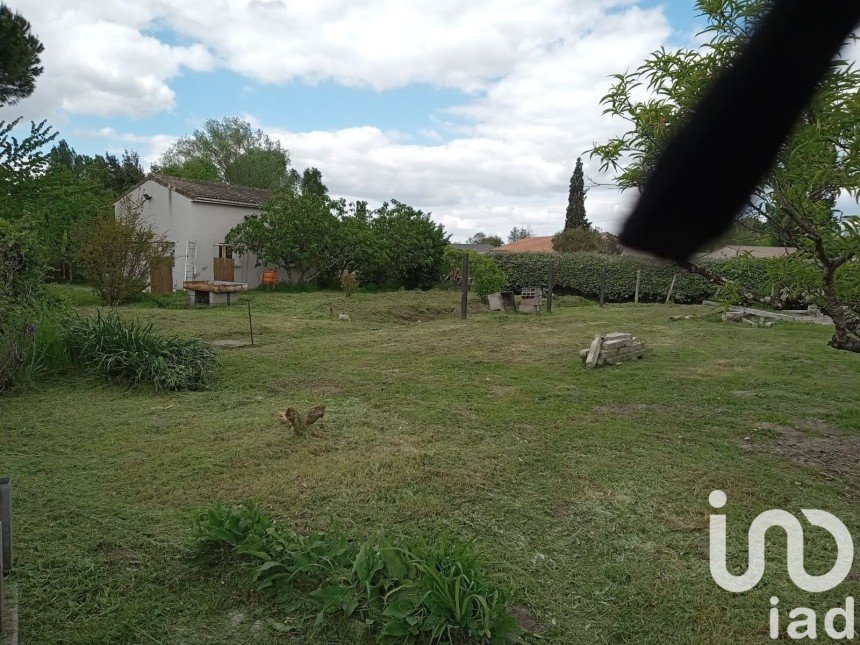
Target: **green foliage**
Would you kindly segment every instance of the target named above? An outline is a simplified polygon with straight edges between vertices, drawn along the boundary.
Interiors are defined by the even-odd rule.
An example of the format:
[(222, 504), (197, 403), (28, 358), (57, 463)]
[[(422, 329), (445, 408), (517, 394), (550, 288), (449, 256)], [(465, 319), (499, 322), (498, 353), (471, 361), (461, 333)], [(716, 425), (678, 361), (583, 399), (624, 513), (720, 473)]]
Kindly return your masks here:
[(396, 200), (391, 200), (375, 211), (371, 224), (371, 230), (379, 242), (380, 252), (376, 265), (363, 271), (359, 266), (359, 273), (369, 274), (373, 283), (383, 285), (399, 285), (409, 289), (427, 289), (436, 284), (441, 276), (443, 257), (450, 240), (442, 226), (432, 221), (429, 214)]
[(43, 282), (46, 271), (45, 250), (29, 219), (23, 219), (15, 221), (0, 218), (0, 323), (2, 323), (4, 311), (15, 306), (22, 306), (35, 301), (40, 297)]
[[(852, 304), (844, 300), (836, 286), (836, 274), (860, 255), (860, 219), (835, 208), (839, 195), (860, 199), (860, 137), (856, 136), (860, 112), (857, 89), (860, 84), (860, 71), (849, 61), (836, 58), (771, 169), (751, 196), (741, 217), (764, 218), (769, 222), (772, 236), (784, 243), (796, 246), (817, 265), (821, 276), (823, 310), (834, 319), (836, 333), (829, 344), (837, 348), (860, 352), (860, 315)], [(772, 2), (765, 0), (699, 0), (696, 5), (705, 21), (704, 42), (695, 49), (668, 50), (661, 48), (634, 70), (614, 76), (615, 81), (603, 99), (604, 112), (628, 122), (628, 131), (592, 148), (591, 154), (601, 159), (601, 169), (614, 171), (616, 183), (621, 189), (641, 188), (669, 138), (683, 125), (710, 84), (711, 80), (728, 67)]]
[(665, 265), (630, 257), (583, 252), (562, 254), (532, 253), (494, 253), (491, 258), (497, 262), (507, 276), (511, 285), (518, 291), (525, 286), (547, 286), (549, 262), (554, 262), (554, 279), (558, 291), (591, 298), (599, 298), (603, 268), (607, 268), (606, 289), (606, 300), (621, 302), (633, 300), (635, 289), (635, 278), (637, 269), (641, 270), (640, 302), (659, 302), (665, 300), (673, 275), (677, 275), (673, 298), (677, 302), (699, 302), (714, 295), (715, 286), (703, 277), (688, 272), (677, 266)]
[(40, 56), (44, 48), (36, 36), (31, 33), (31, 27), (28, 21), (18, 13), (14, 12), (4, 4), (0, 4), (0, 106), (13, 104), (31, 95), (35, 87), (35, 79), (44, 71), (40, 64)]
[(43, 150), (58, 134), (44, 120), (38, 123), (30, 122), (29, 134), (22, 138), (12, 135), (22, 119), (18, 118), (8, 122), (0, 120), (0, 216), (5, 217), (21, 214), (17, 199), (23, 194), (20, 189), (45, 170), (47, 155)]
[(245, 185), (270, 187), (277, 184), (280, 178), (284, 177), (289, 159), (288, 152), (278, 143), (259, 129), (254, 129), (248, 122), (236, 117), (226, 117), (220, 120), (209, 119), (189, 136), (180, 138), (159, 160), (152, 171), (192, 179), (223, 181), (231, 181)]
[(201, 512), (195, 523), (196, 560), (206, 562), (222, 558), (230, 554), (255, 567), (255, 584), (258, 591), (272, 597), (290, 613), (312, 617), (318, 625), (329, 616), (351, 617), (377, 628), (381, 642), (430, 642), (449, 643), (486, 642), (509, 643), (521, 632), (516, 622), (506, 611), (507, 595), (483, 573), (478, 552), (474, 545), (442, 537), (433, 542), (400, 540), (381, 533), (360, 541), (352, 540), (339, 528), (303, 535), (273, 521), (250, 501), (234, 507), (215, 504)]
[(64, 325), (63, 338), (73, 364), (82, 368), (89, 374), (105, 378), (111, 382), (121, 382), (131, 386), (150, 385), (157, 391), (190, 390), (206, 390), (213, 382), (218, 361), (214, 350), (195, 339), (165, 338), (149, 323), (145, 324), (137, 321), (124, 321), (115, 313), (104, 315), (100, 312), (95, 316), (69, 318)]
[(503, 245), (504, 243), (503, 239), (497, 235), (487, 235), (482, 232), (478, 232), (467, 239), (467, 243), (472, 244), (488, 244), (495, 247)]
[(227, 237), (227, 242), (234, 244), (239, 253), (253, 252), (264, 266), (287, 267), (300, 283), (306, 283), (331, 274), (345, 265), (345, 259), (341, 254), (345, 246), (342, 236), (337, 204), (326, 196), (313, 193), (296, 193), (289, 187), (282, 187), (276, 191), (264, 205), (260, 214), (247, 217), (244, 221), (232, 229)]
[(461, 249), (449, 244), (445, 251), (444, 262), (445, 281), (452, 284), (459, 284), (462, 267), (462, 257), (468, 253), (470, 274), (472, 281), (471, 286), (475, 293), (485, 301), (489, 294), (496, 293), (508, 284), (507, 277), (496, 262), (492, 260), (489, 256)]
[(575, 168), (571, 177), (569, 189), (568, 204), (566, 212), (564, 230), (565, 232), (574, 229), (580, 229), (591, 230), (591, 225), (586, 217), (585, 204), (585, 198), (587, 191), (584, 186), (584, 176), (581, 158), (577, 158)]
[(532, 232), (530, 227), (527, 226), (519, 227), (514, 226), (511, 230), (508, 235), (507, 241), (510, 243), (524, 239), (532, 236)]
[(605, 235), (596, 229), (579, 227), (566, 229), (554, 235), (552, 240), (553, 250), (562, 253), (587, 251), (615, 254), (620, 253), (620, 248), (614, 237)]
[(199, 158), (192, 158), (180, 162), (176, 162), (163, 165), (153, 165), (151, 170), (155, 173), (189, 180), (202, 181), (218, 182), (220, 178), (217, 167), (210, 160)]
[(260, 148), (254, 148), (244, 152), (229, 164), (224, 171), (224, 180), (229, 183), (240, 185), (269, 189), (277, 188), (285, 181), (289, 160), (287, 153), (279, 148), (266, 149)]
[(156, 233), (143, 217), (141, 203), (133, 201), (130, 196), (125, 196), (119, 203), (116, 217), (110, 216), (98, 218), (86, 233), (77, 253), (77, 259), (86, 278), (104, 304), (112, 306), (130, 301), (149, 285), (151, 268), (161, 263), (172, 261), (172, 243), (163, 235)]
[(120, 157), (107, 152), (102, 155), (89, 156), (77, 153), (65, 140), (61, 140), (48, 154), (47, 161), (49, 171), (64, 170), (69, 171), (85, 185), (93, 183), (111, 195), (110, 203), (133, 186), (143, 180), (145, 176), (138, 153), (134, 151), (124, 150)]

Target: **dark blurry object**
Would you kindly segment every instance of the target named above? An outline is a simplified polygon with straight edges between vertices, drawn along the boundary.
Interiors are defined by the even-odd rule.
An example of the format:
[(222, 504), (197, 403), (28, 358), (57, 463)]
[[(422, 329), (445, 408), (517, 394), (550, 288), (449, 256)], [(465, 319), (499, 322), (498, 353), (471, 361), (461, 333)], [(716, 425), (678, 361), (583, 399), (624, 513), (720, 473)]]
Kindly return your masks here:
[[(705, 243), (717, 237), (731, 226), (734, 217), (775, 160), (782, 144), (828, 70), (832, 59), (860, 20), (860, 0), (777, 0), (731, 68), (716, 81), (696, 108), (693, 115), (666, 147), (645, 185), (641, 198), (624, 226), (620, 239), (624, 245), (682, 262)], [(697, 203), (697, 216), (689, 216), (690, 203)]]

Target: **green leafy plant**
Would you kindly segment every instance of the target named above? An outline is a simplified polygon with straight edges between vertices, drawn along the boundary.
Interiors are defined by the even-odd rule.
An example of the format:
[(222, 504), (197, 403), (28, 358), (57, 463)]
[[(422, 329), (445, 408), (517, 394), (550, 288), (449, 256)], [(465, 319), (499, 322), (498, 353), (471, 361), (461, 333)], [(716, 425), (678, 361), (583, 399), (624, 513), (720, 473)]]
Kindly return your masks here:
[(446, 281), (452, 284), (459, 284), (463, 256), (468, 253), (469, 259), (469, 270), (474, 292), (485, 301), (489, 294), (498, 292), (507, 285), (508, 280), (504, 272), (499, 265), (487, 256), (472, 251), (468, 251), (449, 245), (446, 249), (443, 261)]
[(133, 385), (152, 385), (157, 391), (172, 390), (205, 390), (212, 384), (218, 363), (215, 351), (198, 340), (190, 339), (168, 338), (159, 333), (151, 324), (123, 320), (115, 313), (104, 315), (100, 312), (95, 316), (69, 318), (64, 326), (63, 335), (72, 363), (83, 368), (87, 373)]
[(254, 580), (258, 591), (270, 596), (292, 613), (313, 618), (318, 625), (328, 616), (357, 617), (377, 629), (382, 642), (429, 642), (433, 643), (510, 642), (522, 632), (506, 608), (508, 595), (481, 570), (479, 552), (474, 545), (443, 536), (432, 542), (396, 539), (381, 533), (361, 541), (350, 539), (338, 526), (326, 531), (303, 535), (273, 521), (251, 501), (232, 507), (216, 504), (201, 512), (195, 523), (194, 539), (198, 561), (209, 562), (231, 553), (256, 568)]

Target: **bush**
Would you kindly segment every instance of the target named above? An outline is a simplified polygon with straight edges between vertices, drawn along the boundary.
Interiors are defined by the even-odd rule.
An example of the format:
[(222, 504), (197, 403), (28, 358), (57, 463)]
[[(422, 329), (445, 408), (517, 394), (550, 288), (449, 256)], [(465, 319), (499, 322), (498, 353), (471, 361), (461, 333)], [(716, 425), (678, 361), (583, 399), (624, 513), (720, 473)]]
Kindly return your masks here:
[(497, 293), (508, 284), (507, 277), (496, 262), (486, 255), (462, 249), (449, 245), (446, 249), (443, 261), (443, 268), (445, 276), (445, 280), (451, 284), (459, 284), (463, 257), (468, 252), (470, 267), (470, 276), (472, 280), (472, 288), (477, 295), (485, 300), (489, 294)]
[(164, 337), (155, 330), (151, 323), (145, 324), (135, 321), (124, 321), (116, 314), (102, 315), (100, 311), (96, 316), (69, 318), (64, 325), (63, 335), (72, 363), (85, 369), (87, 373), (134, 386), (144, 384), (152, 385), (157, 391), (172, 390), (205, 390), (211, 385), (218, 362), (214, 350), (199, 341)]
[(205, 562), (231, 555), (256, 567), (255, 581), (257, 590), (272, 596), (291, 613), (316, 617), (317, 625), (327, 616), (352, 617), (377, 628), (382, 642), (511, 642), (522, 632), (506, 610), (507, 595), (483, 573), (478, 552), (474, 545), (443, 537), (433, 542), (399, 540), (381, 533), (362, 541), (351, 540), (338, 527), (325, 532), (301, 535), (263, 515), (253, 502), (231, 508), (217, 503), (201, 513), (195, 524), (196, 560)]
[(589, 251), (612, 254), (620, 254), (620, 247), (614, 237), (603, 233), (595, 229), (577, 227), (556, 233), (552, 239), (553, 250), (560, 253), (585, 252)]
[(500, 252), (491, 254), (492, 258), (502, 269), (515, 289), (520, 290), (526, 286), (547, 287), (549, 262), (554, 262), (554, 279), (557, 292), (592, 298), (599, 298), (603, 268), (607, 268), (606, 287), (606, 300), (614, 302), (632, 301), (634, 297), (637, 269), (641, 271), (639, 298), (643, 302), (664, 302), (674, 275), (677, 275), (672, 298), (678, 302), (699, 302), (714, 296), (717, 287), (702, 276), (692, 274), (677, 266), (665, 265), (633, 257), (591, 253), (550, 254), (546, 253), (514, 253)]
[(149, 286), (151, 268), (172, 258), (172, 244), (163, 236), (155, 232), (143, 218), (141, 204), (127, 196), (121, 200), (116, 217), (104, 217), (97, 219), (78, 253), (81, 269), (88, 282), (95, 290), (103, 304), (113, 306), (130, 301)]
[(348, 297), (354, 294), (358, 288), (358, 279), (355, 271), (351, 272), (345, 270), (340, 273), (340, 284), (341, 288), (346, 295)]

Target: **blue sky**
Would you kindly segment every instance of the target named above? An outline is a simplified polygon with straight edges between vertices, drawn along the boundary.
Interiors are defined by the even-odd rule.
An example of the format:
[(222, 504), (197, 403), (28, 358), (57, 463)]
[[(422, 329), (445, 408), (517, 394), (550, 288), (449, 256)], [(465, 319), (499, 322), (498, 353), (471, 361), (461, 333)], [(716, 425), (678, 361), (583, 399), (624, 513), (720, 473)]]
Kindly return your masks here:
[[(221, 6), (197, 0), (94, 1), (30, 0), (12, 5), (29, 19), (45, 44), (44, 73), (33, 96), (11, 109), (29, 118), (48, 118), (75, 149), (89, 154), (135, 148), (149, 164), (178, 136), (189, 133), (206, 119), (239, 115), (283, 141), (297, 166), (318, 165), (335, 194), (377, 202), (393, 196), (432, 211), (458, 239), (478, 230), (503, 234), (513, 226), (530, 225), (537, 235), (557, 231), (572, 161), (595, 142), (615, 133), (620, 126), (601, 116), (598, 99), (608, 87), (608, 74), (633, 66), (660, 45), (688, 44), (698, 26), (693, 1), (510, 0), (466, 3), (420, 0), (409, 2), (322, 0), (314, 6), (273, 0), (225, 0)], [(630, 200), (609, 190), (595, 188), (589, 196), (589, 211), (597, 225), (613, 230)], [(597, 168), (589, 161), (587, 171), (596, 178)]]

